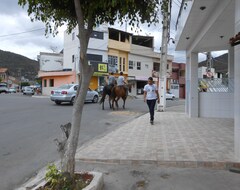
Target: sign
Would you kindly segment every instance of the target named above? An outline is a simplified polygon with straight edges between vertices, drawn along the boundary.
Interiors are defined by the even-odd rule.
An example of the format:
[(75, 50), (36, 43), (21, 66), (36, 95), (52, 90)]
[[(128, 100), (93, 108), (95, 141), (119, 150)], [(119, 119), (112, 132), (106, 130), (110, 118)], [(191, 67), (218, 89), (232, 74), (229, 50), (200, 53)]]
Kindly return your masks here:
[(90, 63), (94, 68), (94, 74), (92, 75), (97, 76), (104, 74), (107, 74), (108, 72), (108, 63), (95, 61), (90, 61)]
[(108, 70), (107, 66), (108, 68), (107, 64), (99, 63), (98, 66), (98, 72), (102, 72), (106, 73)]

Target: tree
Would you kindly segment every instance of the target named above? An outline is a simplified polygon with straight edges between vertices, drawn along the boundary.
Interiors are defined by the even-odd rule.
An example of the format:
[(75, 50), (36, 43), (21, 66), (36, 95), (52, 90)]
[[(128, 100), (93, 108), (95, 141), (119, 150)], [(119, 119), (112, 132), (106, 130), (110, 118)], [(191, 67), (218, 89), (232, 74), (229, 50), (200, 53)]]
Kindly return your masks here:
[[(57, 28), (63, 25), (67, 25), (67, 31), (69, 32), (77, 26), (79, 32), (78, 36), (80, 43), (80, 57), (79, 61), (80, 75), (79, 86), (72, 113), (72, 125), (69, 137), (66, 143), (66, 149), (64, 155), (62, 169), (63, 172), (68, 172), (73, 175), (75, 168), (75, 157), (78, 141), (83, 107), (85, 98), (90, 81), (94, 71), (93, 67), (88, 64), (87, 55), (86, 54), (90, 36), (95, 26), (99, 24), (108, 23), (112, 25), (118, 20), (122, 23), (128, 21), (131, 26), (139, 26), (140, 23), (146, 22), (150, 24), (157, 21), (157, 17), (159, 0), (141, 0), (143, 1), (135, 0), (19, 0), (18, 2), (20, 6), (28, 6), (28, 14), (31, 18), (32, 21), (37, 20), (44, 22), (46, 26), (46, 33), (51, 33), (56, 36), (57, 32)], [(81, 96), (77, 95), (81, 94)]]

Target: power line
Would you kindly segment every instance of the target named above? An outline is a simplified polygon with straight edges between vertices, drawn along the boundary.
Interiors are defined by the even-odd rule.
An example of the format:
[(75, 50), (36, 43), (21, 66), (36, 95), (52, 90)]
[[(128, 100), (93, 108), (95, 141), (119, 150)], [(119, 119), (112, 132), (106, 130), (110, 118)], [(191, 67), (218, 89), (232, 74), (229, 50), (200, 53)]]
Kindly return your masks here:
[(10, 34), (6, 35), (4, 35), (0, 36), (0, 38), (5, 37), (13, 36), (20, 35), (25, 33), (29, 33), (42, 30), (45, 30), (45, 28), (38, 28), (40, 29), (36, 29), (23, 32), (15, 33)]

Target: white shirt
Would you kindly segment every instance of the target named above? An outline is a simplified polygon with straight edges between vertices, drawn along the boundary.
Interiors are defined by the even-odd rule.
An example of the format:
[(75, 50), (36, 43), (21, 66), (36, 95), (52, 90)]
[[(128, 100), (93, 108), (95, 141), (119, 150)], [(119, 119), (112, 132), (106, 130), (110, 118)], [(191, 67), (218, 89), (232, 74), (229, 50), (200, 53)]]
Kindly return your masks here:
[(152, 100), (157, 99), (157, 95), (156, 92), (157, 88), (155, 84), (150, 85), (148, 84), (144, 86), (144, 92), (145, 90), (147, 94), (146, 95), (146, 99), (148, 100)]
[(124, 76), (119, 76), (117, 82), (117, 86), (120, 86), (125, 84), (124, 81), (124, 79), (125, 81)]

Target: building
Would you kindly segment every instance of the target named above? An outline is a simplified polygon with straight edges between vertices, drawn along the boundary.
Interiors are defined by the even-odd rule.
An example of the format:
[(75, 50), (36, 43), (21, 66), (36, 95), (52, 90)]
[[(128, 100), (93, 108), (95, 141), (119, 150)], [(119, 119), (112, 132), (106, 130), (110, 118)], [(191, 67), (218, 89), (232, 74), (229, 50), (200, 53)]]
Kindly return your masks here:
[(170, 87), (169, 91), (174, 94), (176, 98), (186, 99), (185, 98), (185, 63), (177, 63), (173, 62), (172, 65), (172, 71), (171, 78)]
[[(95, 89), (106, 84), (106, 78), (110, 73), (114, 73), (114, 77), (118, 77), (120, 72), (123, 72), (123, 74), (132, 85), (132, 90), (129, 94), (134, 96), (143, 94), (143, 88), (147, 81), (148, 77), (153, 76), (156, 83), (158, 82), (160, 63), (160, 54), (155, 52), (154, 51), (153, 37), (147, 36), (136, 36), (130, 33), (112, 28), (108, 28), (106, 25), (102, 25), (94, 30), (91, 35), (88, 46), (87, 53), (89, 64), (93, 65), (94, 69), (94, 73), (90, 82), (90, 88)], [(76, 27), (69, 35), (66, 31), (64, 37), (64, 49), (63, 54), (40, 53), (39, 57), (40, 67), (39, 77), (42, 78), (42, 91), (44, 95), (49, 95), (52, 89), (65, 83), (77, 83), (81, 74), (78, 61), (79, 61), (80, 46), (78, 36), (77, 38), (78, 30)], [(168, 55), (168, 74), (167, 87), (170, 88), (170, 79), (172, 68), (172, 64), (173, 56)]]
[(9, 73), (7, 68), (0, 68), (0, 77), (1, 81), (0, 82), (3, 82), (8, 83)]
[[(240, 31), (240, 0), (213, 0), (209, 1), (197, 0), (189, 1), (183, 1), (180, 9), (176, 27), (177, 27), (176, 42), (176, 50), (186, 50), (186, 104), (185, 108), (187, 114), (191, 117), (204, 117), (227, 118), (234, 118), (234, 146), (235, 156), (237, 160), (240, 160), (240, 95), (240, 64), (240, 39), (238, 35)], [(219, 50), (228, 50), (228, 76), (220, 84), (225, 86), (225, 91), (219, 91), (217, 87), (213, 86), (211, 87), (214, 91), (203, 92), (198, 90), (199, 83), (198, 74), (198, 53), (205, 52), (217, 51)], [(207, 81), (207, 82), (211, 81), (211, 78)]]
[(45, 95), (50, 95), (52, 90), (59, 86), (63, 84), (70, 83), (74, 83), (76, 80), (76, 76), (75, 72), (68, 68), (64, 67), (63, 62), (63, 54), (61, 53), (49, 53), (41, 52), (38, 58), (40, 65), (40, 70), (38, 73), (38, 77), (42, 79), (42, 94)]

